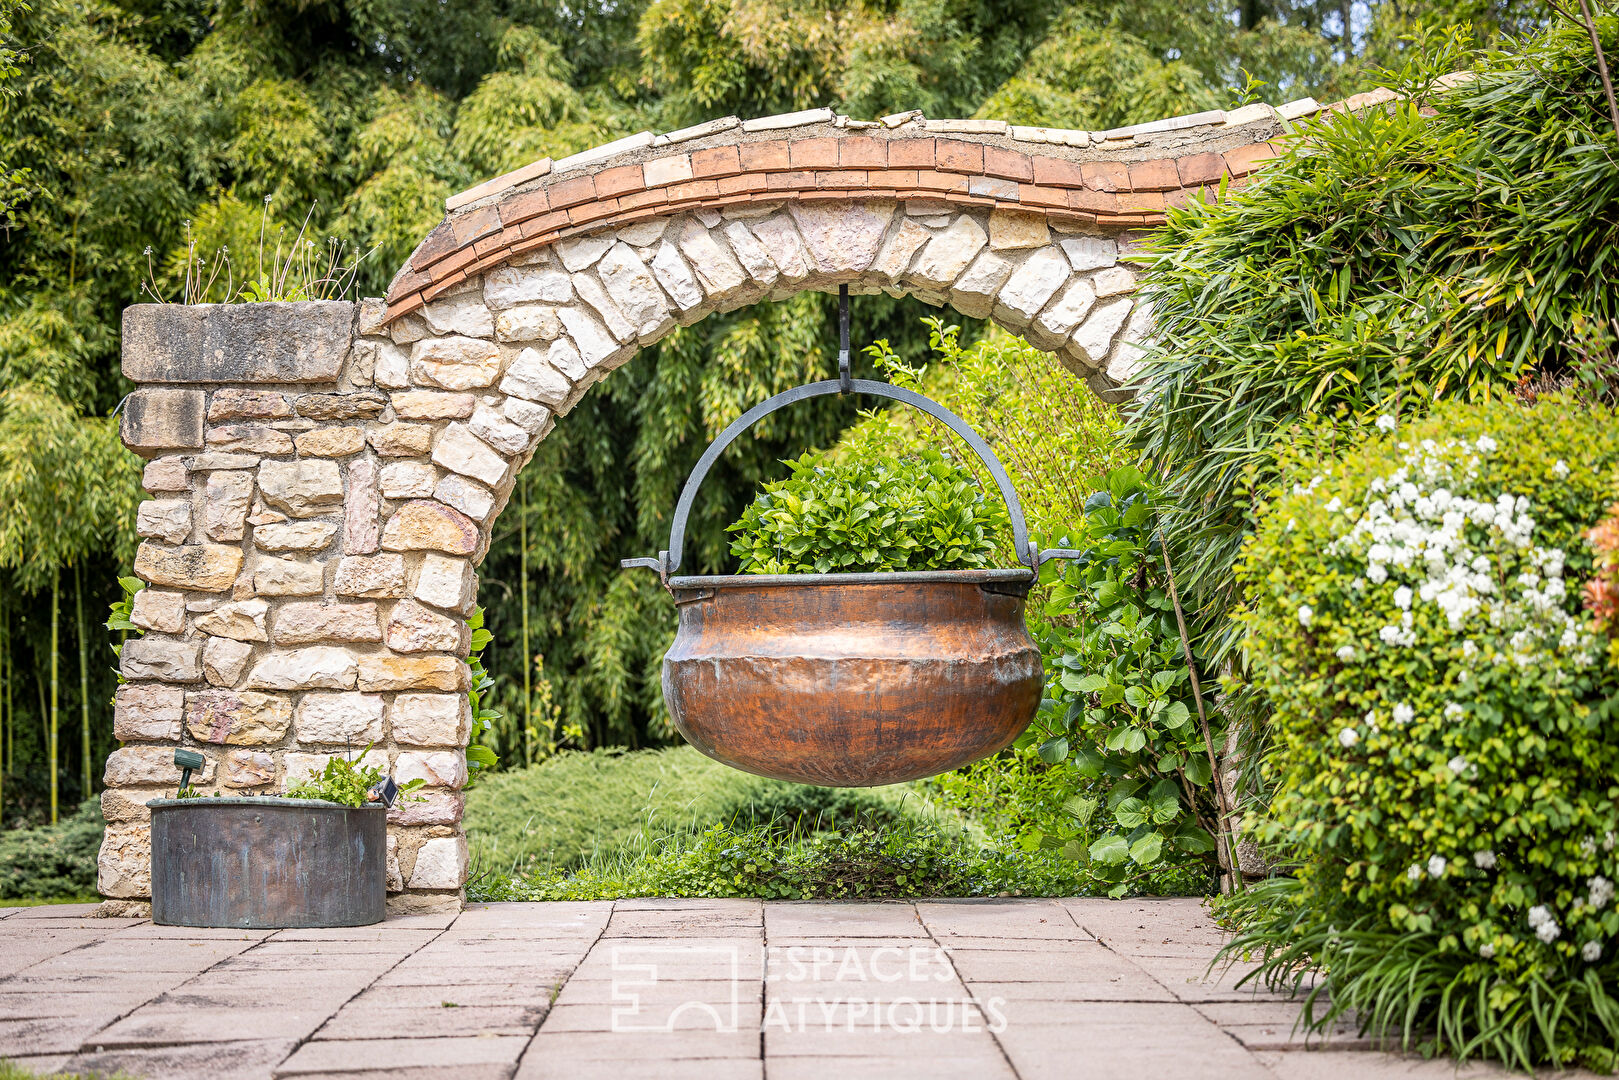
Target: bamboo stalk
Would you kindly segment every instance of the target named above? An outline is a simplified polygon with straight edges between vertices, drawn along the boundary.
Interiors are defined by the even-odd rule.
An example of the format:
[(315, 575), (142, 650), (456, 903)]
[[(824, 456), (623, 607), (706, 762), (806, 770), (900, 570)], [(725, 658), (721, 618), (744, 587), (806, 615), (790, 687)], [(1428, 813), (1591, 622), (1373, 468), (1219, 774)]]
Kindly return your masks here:
[(531, 736), (533, 726), (532, 715), (532, 662), (529, 612), (527, 558), (528, 554), (527, 533), (528, 508), (527, 487), (519, 476), (518, 483), (520, 496), (519, 519), (521, 628), (524, 697), (522, 746), (524, 765), (533, 763)]
[(50, 821), (53, 825), (59, 821), (58, 743), (59, 721), (59, 648), (60, 566), (53, 566), (51, 593), (50, 670), (49, 686), (48, 751)]
[(1211, 779), (1221, 819), (1220, 835), (1225, 843), (1232, 885), (1235, 890), (1243, 887), (1235, 837), (1232, 830), (1233, 810), (1228, 800), (1213, 747), (1197, 666), (1195, 661), (1166, 542), (1160, 532), (1159, 539), (1170, 596), (1175, 613), (1206, 752), (1211, 770)]
[(87, 642), (83, 603), (83, 578), (82, 561), (75, 563), (76, 630), (77, 634), (80, 683), (81, 715), (81, 801), (90, 797), (92, 793), (91, 730)]

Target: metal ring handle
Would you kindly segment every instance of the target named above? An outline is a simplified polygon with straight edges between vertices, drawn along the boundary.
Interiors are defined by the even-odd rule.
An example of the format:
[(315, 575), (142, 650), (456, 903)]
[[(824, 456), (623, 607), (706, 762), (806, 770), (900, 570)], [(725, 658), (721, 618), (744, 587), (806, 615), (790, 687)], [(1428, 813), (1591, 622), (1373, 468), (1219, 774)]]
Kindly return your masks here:
[(687, 520), (698, 490), (719, 456), (736, 438), (762, 418), (786, 406), (815, 397), (854, 392), (895, 400), (914, 406), (942, 422), (965, 441), (989, 471), (1008, 510), (1013, 533), (1014, 550), (1019, 553), (1019, 561), (1035, 571), (1043, 560), (1037, 546), (1029, 541), (1020, 501), (998, 457), (984, 440), (958, 416), (931, 399), (910, 390), (875, 381), (834, 379), (811, 383), (777, 394), (749, 410), (726, 428), (704, 452), (682, 490), (672, 523), (669, 547), (656, 559), (632, 559), (621, 562), (624, 567), (645, 567), (658, 570), (665, 580), (680, 570)]

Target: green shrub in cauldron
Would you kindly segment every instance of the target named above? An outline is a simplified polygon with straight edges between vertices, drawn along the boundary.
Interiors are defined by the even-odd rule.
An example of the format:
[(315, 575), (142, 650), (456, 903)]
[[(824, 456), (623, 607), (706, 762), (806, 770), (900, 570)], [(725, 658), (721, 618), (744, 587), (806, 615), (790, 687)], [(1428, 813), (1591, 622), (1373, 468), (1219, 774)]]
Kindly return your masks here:
[(931, 450), (917, 456), (828, 463), (810, 454), (786, 463), (793, 473), (787, 478), (767, 483), (729, 531), (739, 534), (731, 541), (731, 552), (742, 560), (738, 572), (752, 574), (845, 573), (977, 569), (995, 566), (1008, 524), (1007, 511), (997, 498), (988, 497), (967, 469)]

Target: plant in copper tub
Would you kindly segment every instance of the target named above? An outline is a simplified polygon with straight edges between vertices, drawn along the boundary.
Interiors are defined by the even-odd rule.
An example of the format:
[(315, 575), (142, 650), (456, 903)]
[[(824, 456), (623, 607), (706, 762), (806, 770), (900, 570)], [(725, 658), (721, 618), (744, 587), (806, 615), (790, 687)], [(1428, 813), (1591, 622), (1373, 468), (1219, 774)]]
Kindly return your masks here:
[[(1025, 600), (1043, 561), (1077, 553), (1043, 550), (1030, 540), (1018, 496), (991, 447), (955, 414), (915, 391), (850, 376), (845, 292), (839, 377), (786, 391), (748, 410), (706, 449), (683, 489), (673, 517), (669, 547), (657, 556), (624, 563), (657, 571), (679, 609), (679, 630), (663, 662), (662, 688), (674, 725), (693, 746), (718, 761), (760, 775), (830, 787), (893, 784), (948, 771), (1005, 748), (1029, 725), (1041, 700), (1043, 663), (1023, 619)], [(950, 429), (981, 462), (997, 489), (998, 507), (959, 465), (937, 455), (822, 465), (805, 458), (791, 464), (793, 476), (768, 486), (736, 526), (732, 550), (744, 561), (739, 575), (681, 576), (685, 525), (703, 480), (728, 445), (764, 416), (807, 398), (854, 392), (913, 405)], [(994, 567), (994, 555), (1007, 531), (1016, 567)]]

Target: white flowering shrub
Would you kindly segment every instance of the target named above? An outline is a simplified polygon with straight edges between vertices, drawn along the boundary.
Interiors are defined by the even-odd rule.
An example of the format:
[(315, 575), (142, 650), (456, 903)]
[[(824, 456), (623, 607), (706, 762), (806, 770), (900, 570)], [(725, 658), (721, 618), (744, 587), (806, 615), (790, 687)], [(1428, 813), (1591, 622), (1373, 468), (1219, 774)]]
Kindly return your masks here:
[(1619, 981), (1619, 908), (1612, 902), (1619, 873), (1619, 722), (1614, 705), (1619, 683), (1604, 634), (1581, 602), (1594, 560), (1586, 534), (1614, 498), (1619, 429), (1611, 413), (1553, 400), (1537, 405), (1450, 406), (1413, 425), (1386, 423), (1375, 439), (1339, 462), (1293, 462), (1294, 484), (1272, 501), (1238, 571), (1249, 604), (1242, 616), (1255, 679), (1273, 706), (1274, 751), (1265, 765), (1276, 788), (1268, 819), (1252, 829), (1298, 874), (1234, 905), (1249, 946), (1265, 952), (1271, 978), (1309, 963), (1330, 972), (1334, 1015), (1345, 1007), (1460, 1053), (1490, 1053), (1522, 1064), (1575, 1059), (1610, 1067), (1619, 1041), (1619, 1004), (1604, 990)]

